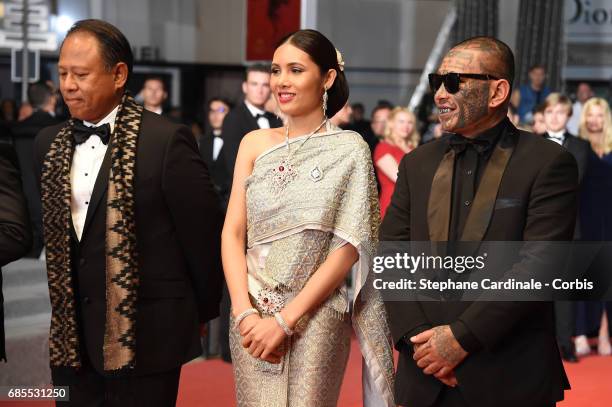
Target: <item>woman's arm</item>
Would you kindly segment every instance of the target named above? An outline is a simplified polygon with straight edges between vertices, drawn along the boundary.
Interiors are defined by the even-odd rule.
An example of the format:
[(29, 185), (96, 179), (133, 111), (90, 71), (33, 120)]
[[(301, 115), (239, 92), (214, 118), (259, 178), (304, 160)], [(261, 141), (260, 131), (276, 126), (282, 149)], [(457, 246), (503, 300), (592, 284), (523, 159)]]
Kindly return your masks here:
[(244, 186), (244, 182), (251, 173), (253, 168), (253, 158), (249, 142), (250, 138), (248, 134), (243, 138), (238, 151), (234, 173), (233, 184), (222, 234), (221, 250), (224, 273), (231, 299), (233, 314), (237, 316), (247, 309), (252, 308), (248, 292), (246, 254), (246, 192)]
[[(332, 253), (311, 277), (300, 292), (280, 313), (289, 327), (293, 329), (301, 317), (313, 310), (332, 294), (335, 289), (342, 285), (353, 264), (357, 261), (359, 256), (355, 247), (350, 244), (346, 244)], [(243, 346), (249, 349), (249, 353), (255, 357), (267, 358), (274, 353), (285, 337), (285, 333), (274, 318), (266, 318), (259, 321), (244, 334)]]
[(384, 154), (381, 158), (376, 161), (376, 165), (382, 172), (385, 175), (395, 183), (397, 180), (398, 168), (398, 164), (392, 156), (391, 154)]

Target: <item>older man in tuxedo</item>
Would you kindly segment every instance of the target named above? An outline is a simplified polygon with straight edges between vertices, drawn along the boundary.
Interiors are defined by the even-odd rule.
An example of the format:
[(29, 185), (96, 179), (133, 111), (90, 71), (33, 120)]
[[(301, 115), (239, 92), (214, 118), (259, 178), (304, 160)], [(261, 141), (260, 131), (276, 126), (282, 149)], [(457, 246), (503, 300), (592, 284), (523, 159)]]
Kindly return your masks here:
[(74, 23), (61, 46), (58, 65), (61, 92), (72, 116), (69, 121), (40, 131), (35, 144), (37, 173), (40, 180), (52, 316), (50, 334), (50, 360), (54, 385), (70, 387), (70, 406), (173, 406), (176, 401), (181, 365), (201, 355), (200, 325), (217, 316), (221, 293), (220, 242), (221, 214), (217, 197), (193, 136), (186, 127), (174, 124), (138, 105), (125, 89), (133, 64), (130, 44), (117, 28), (101, 20), (85, 20)]
[[(425, 145), (406, 156), (400, 163), (396, 188), (381, 229), (381, 240), (456, 242), (461, 241), (571, 241), (575, 222), (578, 173), (575, 158), (561, 146), (515, 128), (506, 117), (514, 73), (514, 57), (507, 45), (493, 38), (476, 37), (456, 45), (445, 56), (437, 72), (429, 76), (443, 130), (454, 133)], [(444, 406), (481, 407), (536, 407), (553, 406), (569, 387), (557, 347), (552, 303), (543, 302), (413, 302), (387, 302), (393, 339), (399, 352), (395, 394), (397, 404), (414, 407)], [(530, 258), (521, 258), (517, 266), (530, 271)]]
[[(5, 265), (25, 255), (30, 248), (32, 241), (32, 232), (30, 226), (26, 200), (22, 190), (21, 178), (16, 153), (10, 145), (5, 143), (0, 143), (0, 267)], [(0, 271), (0, 361), (6, 360), (4, 336), (2, 281), (2, 276)]]

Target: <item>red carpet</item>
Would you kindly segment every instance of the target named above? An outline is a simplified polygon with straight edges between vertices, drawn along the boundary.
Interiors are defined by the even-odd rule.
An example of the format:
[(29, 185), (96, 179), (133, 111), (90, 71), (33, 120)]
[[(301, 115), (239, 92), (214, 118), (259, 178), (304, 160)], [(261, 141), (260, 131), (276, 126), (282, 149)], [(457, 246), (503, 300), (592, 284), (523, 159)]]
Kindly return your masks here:
[[(234, 392), (231, 365), (217, 360), (195, 362), (184, 367), (181, 375), (180, 392), (177, 407), (230, 407), (235, 405)], [(565, 365), (573, 390), (566, 392), (566, 400), (557, 407), (607, 407), (612, 406), (612, 357), (591, 356), (581, 359), (579, 363)], [(357, 344), (353, 341), (351, 354), (340, 397), (339, 407), (361, 407), (361, 361)], [(53, 404), (45, 402), (0, 402), (1, 407), (47, 407)]]
[[(184, 367), (182, 371), (180, 391), (178, 403), (178, 407), (212, 406), (216, 407), (235, 406), (231, 365), (217, 360), (192, 363)], [(573, 390), (566, 392), (566, 400), (558, 404), (558, 407), (612, 407), (612, 357), (589, 356), (581, 359), (579, 363), (565, 365)], [(361, 360), (357, 343), (353, 340), (351, 353), (340, 396), (339, 407), (361, 407)]]

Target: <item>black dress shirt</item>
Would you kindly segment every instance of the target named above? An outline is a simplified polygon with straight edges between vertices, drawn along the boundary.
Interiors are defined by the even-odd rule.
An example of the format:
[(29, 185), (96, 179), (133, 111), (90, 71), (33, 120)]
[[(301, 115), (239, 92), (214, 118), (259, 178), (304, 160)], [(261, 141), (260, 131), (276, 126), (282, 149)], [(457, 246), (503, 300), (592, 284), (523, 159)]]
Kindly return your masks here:
[(484, 170), (494, 148), (506, 127), (506, 119), (474, 138), (466, 138), (459, 134), (452, 134), (449, 139), (449, 146), (455, 150), (456, 156), (454, 167), (451, 203), (451, 215), (449, 227), (449, 241), (457, 241), (460, 237), (483, 174)]

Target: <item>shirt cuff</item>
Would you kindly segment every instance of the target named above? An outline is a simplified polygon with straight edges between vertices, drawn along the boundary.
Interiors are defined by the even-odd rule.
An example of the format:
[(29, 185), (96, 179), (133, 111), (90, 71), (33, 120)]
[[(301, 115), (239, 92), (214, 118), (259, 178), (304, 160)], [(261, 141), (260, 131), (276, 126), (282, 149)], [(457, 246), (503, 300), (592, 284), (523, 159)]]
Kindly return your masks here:
[(480, 342), (469, 329), (463, 321), (458, 320), (450, 324), (450, 328), (454, 336), (457, 341), (466, 352), (471, 353), (476, 352), (482, 348), (482, 344)]

